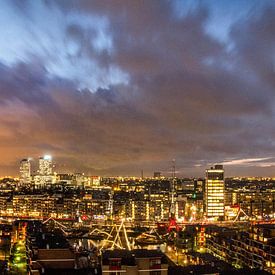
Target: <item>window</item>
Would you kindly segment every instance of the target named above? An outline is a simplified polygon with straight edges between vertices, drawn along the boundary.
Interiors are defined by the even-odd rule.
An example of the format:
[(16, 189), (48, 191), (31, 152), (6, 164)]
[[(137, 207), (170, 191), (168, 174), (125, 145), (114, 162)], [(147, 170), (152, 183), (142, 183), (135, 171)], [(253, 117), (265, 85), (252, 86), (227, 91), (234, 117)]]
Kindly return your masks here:
[(155, 259), (150, 259), (150, 269), (160, 269), (161, 267), (161, 258), (153, 258)]
[(112, 259), (111, 261), (110, 259), (109, 265), (109, 269), (112, 270), (120, 270), (121, 268), (121, 259)]

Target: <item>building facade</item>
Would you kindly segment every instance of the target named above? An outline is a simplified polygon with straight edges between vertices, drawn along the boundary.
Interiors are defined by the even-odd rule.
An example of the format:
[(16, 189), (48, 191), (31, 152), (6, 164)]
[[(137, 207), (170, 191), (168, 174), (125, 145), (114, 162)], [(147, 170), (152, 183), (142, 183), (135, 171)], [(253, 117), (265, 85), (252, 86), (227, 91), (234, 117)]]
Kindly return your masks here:
[(39, 175), (43, 176), (47, 176), (52, 175), (53, 172), (52, 167), (52, 157), (48, 155), (46, 155), (44, 156), (39, 158), (39, 172), (38, 170)]
[(225, 187), (224, 180), (224, 173), (223, 166), (221, 165), (215, 165), (214, 168), (212, 166), (211, 168), (206, 170), (205, 194), (205, 201), (206, 215), (208, 218), (223, 219), (224, 217), (224, 191)]
[(31, 164), (29, 159), (22, 159), (20, 163), (20, 183), (30, 183), (31, 181)]
[(52, 183), (55, 181), (55, 178), (53, 174), (53, 169), (52, 158), (50, 155), (46, 155), (44, 156), (39, 158), (39, 163), (38, 174), (34, 176), (34, 181), (36, 186), (44, 186), (45, 184)]

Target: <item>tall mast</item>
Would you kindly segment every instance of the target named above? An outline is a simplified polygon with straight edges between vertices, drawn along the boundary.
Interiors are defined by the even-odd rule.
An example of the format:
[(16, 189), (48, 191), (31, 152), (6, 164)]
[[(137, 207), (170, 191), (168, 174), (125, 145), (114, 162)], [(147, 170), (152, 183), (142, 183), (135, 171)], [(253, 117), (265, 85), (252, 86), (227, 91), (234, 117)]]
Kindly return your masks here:
[(175, 176), (175, 159), (173, 159), (172, 164), (172, 177), (170, 181), (171, 198), (170, 213), (170, 217), (174, 218), (175, 214), (175, 179), (176, 181)]

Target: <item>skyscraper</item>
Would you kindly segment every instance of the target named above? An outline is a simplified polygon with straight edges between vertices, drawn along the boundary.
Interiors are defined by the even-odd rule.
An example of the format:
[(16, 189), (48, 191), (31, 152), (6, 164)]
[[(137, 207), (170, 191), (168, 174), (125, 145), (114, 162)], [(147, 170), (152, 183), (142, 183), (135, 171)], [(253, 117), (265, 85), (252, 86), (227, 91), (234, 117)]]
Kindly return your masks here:
[(44, 155), (44, 156), (39, 158), (39, 164), (38, 171), (37, 175), (34, 176), (34, 182), (36, 187), (40, 187), (46, 184), (50, 184), (55, 182), (55, 175), (53, 174), (53, 170), (52, 157), (49, 155)]
[(39, 167), (38, 174), (42, 176), (47, 176), (52, 175), (52, 157), (49, 155), (45, 155), (44, 157), (40, 157), (39, 160)]
[(23, 183), (30, 183), (31, 179), (31, 164), (29, 159), (22, 159), (20, 163), (20, 182)]
[(212, 218), (216, 218), (223, 219), (224, 217), (224, 173), (223, 166), (221, 165), (215, 165), (214, 168), (208, 169), (206, 171), (205, 193), (205, 197), (206, 213), (207, 217)]

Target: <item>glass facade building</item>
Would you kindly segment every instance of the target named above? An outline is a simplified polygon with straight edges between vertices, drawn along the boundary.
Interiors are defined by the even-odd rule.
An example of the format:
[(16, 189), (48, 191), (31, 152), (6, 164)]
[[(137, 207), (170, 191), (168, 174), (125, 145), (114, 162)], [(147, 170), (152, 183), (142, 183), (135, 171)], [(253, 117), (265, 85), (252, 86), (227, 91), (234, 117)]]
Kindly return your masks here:
[(206, 171), (205, 195), (205, 197), (206, 214), (208, 218), (214, 218), (223, 219), (224, 217), (224, 191), (225, 187), (224, 180), (224, 173), (223, 166), (221, 165), (215, 165), (214, 168), (208, 169)]

